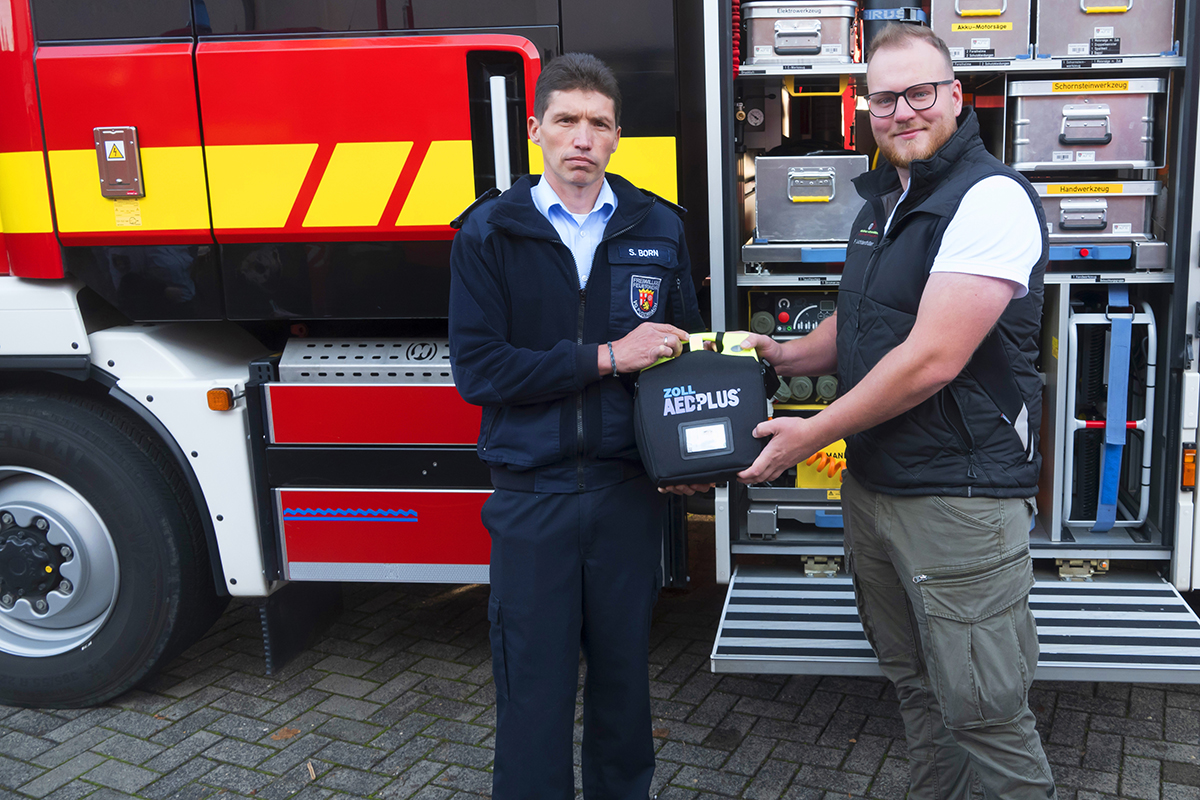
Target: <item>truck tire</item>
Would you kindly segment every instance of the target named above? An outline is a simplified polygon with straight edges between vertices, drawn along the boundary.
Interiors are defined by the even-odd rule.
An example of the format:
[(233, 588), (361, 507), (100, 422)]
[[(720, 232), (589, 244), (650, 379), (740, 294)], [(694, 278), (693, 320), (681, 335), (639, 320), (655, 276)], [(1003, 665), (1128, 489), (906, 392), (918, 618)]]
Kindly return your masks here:
[(61, 392), (0, 392), (0, 705), (39, 707), (76, 707), (98, 704), (127, 691), (159, 669), (207, 630), (228, 601), (216, 596), (206, 543), (198, 513), (178, 468), (165, 449), (131, 413), (95, 400)]

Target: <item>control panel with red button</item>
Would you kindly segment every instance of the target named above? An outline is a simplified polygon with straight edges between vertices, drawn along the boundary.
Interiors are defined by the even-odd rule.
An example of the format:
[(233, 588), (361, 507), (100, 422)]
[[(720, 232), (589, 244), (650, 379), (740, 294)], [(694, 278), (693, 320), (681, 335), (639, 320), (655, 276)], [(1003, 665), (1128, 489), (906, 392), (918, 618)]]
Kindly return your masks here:
[(750, 331), (784, 339), (806, 335), (814, 330), (825, 319), (833, 315), (836, 309), (836, 291), (776, 291), (749, 292), (750, 308)]

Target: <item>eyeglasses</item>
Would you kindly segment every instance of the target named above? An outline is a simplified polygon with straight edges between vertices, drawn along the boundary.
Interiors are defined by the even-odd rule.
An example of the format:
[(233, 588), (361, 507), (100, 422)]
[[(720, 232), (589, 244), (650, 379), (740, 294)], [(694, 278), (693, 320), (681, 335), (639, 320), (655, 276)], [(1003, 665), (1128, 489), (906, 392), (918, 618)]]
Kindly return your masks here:
[(896, 110), (898, 98), (902, 96), (913, 111), (925, 110), (933, 106), (937, 99), (937, 87), (954, 83), (955, 78), (934, 82), (921, 83), (909, 87), (901, 92), (880, 91), (866, 95), (868, 109), (871, 115), (878, 118), (887, 118), (893, 116)]

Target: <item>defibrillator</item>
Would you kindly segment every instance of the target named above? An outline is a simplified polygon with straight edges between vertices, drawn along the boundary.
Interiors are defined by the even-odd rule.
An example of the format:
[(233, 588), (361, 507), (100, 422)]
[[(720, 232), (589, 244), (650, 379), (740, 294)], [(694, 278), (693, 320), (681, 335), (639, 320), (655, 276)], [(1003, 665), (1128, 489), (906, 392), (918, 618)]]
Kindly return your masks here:
[[(635, 388), (635, 435), (642, 461), (652, 481), (658, 486), (723, 482), (750, 466), (761, 452), (768, 440), (753, 437), (755, 427), (768, 418), (768, 386), (774, 387), (779, 381), (770, 365), (759, 359), (754, 349), (735, 349), (744, 341), (746, 333), (693, 333), (679, 356), (661, 359), (640, 373)], [(704, 349), (705, 342), (714, 342), (715, 350)]]

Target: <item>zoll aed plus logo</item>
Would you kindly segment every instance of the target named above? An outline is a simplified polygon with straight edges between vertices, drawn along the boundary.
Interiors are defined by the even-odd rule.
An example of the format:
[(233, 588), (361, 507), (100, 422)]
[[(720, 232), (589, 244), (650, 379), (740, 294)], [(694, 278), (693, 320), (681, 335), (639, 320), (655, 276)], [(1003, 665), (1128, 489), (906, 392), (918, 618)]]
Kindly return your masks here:
[(691, 385), (664, 388), (664, 411), (663, 416), (684, 414), (719, 408), (733, 407), (738, 405), (740, 388), (735, 388), (705, 392), (696, 392)]

